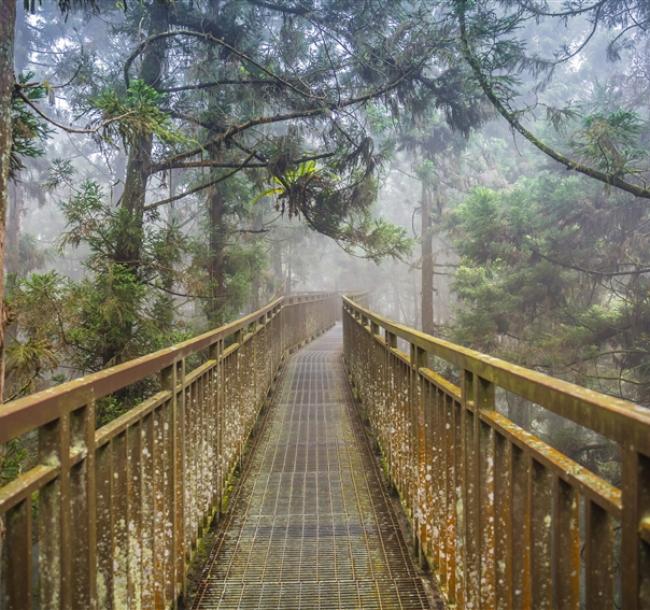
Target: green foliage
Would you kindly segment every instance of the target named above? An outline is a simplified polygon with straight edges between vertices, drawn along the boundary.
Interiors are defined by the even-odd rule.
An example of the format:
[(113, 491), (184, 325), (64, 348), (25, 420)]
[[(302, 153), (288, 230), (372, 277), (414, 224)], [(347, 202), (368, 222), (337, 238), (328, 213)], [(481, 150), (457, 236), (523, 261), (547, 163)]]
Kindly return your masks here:
[(639, 169), (638, 163), (647, 158), (647, 151), (641, 146), (639, 138), (645, 126), (639, 115), (635, 112), (620, 109), (610, 113), (596, 112), (584, 117), (582, 127), (573, 136), (571, 144), (574, 150), (583, 158), (594, 164), (594, 166), (610, 174), (620, 176), (637, 173)]
[(275, 186), (263, 191), (254, 198), (253, 203), (257, 203), (262, 198), (273, 195), (277, 196), (276, 209), (283, 213), (288, 210), (289, 219), (299, 214), (305, 199), (311, 195), (310, 185), (315, 182), (331, 185), (339, 180), (335, 175), (317, 167), (316, 161), (310, 160), (299, 164), (294, 168), (288, 168), (283, 173), (271, 176), (271, 181)]
[[(25, 167), (23, 159), (43, 156), (44, 150), (43, 145), (48, 138), (51, 130), (42, 118), (35, 115), (25, 100), (15, 93), (12, 98), (11, 114), (12, 118), (12, 135), (13, 139), (10, 160), (10, 172), (13, 177)], [(47, 98), (48, 92), (45, 85), (36, 85), (29, 82), (35, 77), (31, 72), (19, 74), (17, 86), (24, 95), (33, 103)]]
[(64, 350), (61, 332), (64, 317), (63, 313), (67, 282), (54, 272), (40, 274), (35, 272), (9, 285), (9, 291), (6, 298), (10, 321), (6, 351), (6, 399), (18, 398), (35, 390), (39, 384), (47, 381), (58, 367), (64, 355)]
[(164, 142), (169, 143), (188, 143), (192, 140), (173, 126), (169, 115), (161, 109), (164, 99), (161, 94), (142, 80), (134, 80), (126, 91), (125, 95), (120, 95), (116, 89), (111, 88), (104, 91), (91, 101), (92, 105), (102, 113), (102, 119), (104, 124), (103, 137), (113, 143), (118, 136), (128, 145), (136, 142), (139, 137), (150, 135), (154, 135)]
[(28, 452), (23, 442), (19, 439), (15, 439), (0, 446), (0, 487), (6, 484), (14, 479), (22, 472), (24, 464), (28, 456)]
[[(645, 318), (650, 312), (650, 283), (643, 272), (636, 276), (634, 268), (645, 267), (650, 237), (647, 228), (648, 210), (633, 199), (606, 197), (582, 179), (552, 177), (542, 173), (533, 179), (522, 179), (509, 190), (475, 189), (457, 208), (449, 225), (463, 262), (456, 276), (455, 287), (461, 301), (453, 332), (454, 338), (482, 350), (577, 381), (582, 384), (646, 403), (650, 397), (650, 378), (647, 373), (650, 362), (650, 331)], [(621, 267), (620, 252), (625, 252), (636, 263)]]
[(109, 366), (137, 355), (139, 351), (133, 342), (142, 343), (143, 337), (137, 337), (136, 325), (141, 318), (145, 288), (130, 269), (115, 263), (108, 263), (93, 279), (85, 280), (74, 286), (71, 296), (77, 304), (79, 324), (69, 330), (69, 340), (78, 347), (77, 354), (78, 366), (85, 370), (97, 370), (105, 366)]
[[(344, 225), (341, 230), (337, 240), (348, 253), (362, 256), (378, 263), (382, 259), (387, 257), (398, 258), (403, 258), (410, 254), (414, 243), (412, 239), (408, 237), (407, 231), (402, 227), (387, 222), (381, 218), (374, 218), (365, 214), (358, 222), (353, 221)], [(361, 254), (357, 254), (360, 249)]]
[[(61, 247), (85, 245), (89, 251), (85, 264), (91, 273), (88, 277), (69, 286), (67, 298), (70, 305), (70, 317), (74, 322), (67, 331), (67, 342), (72, 347), (70, 356), (76, 367), (82, 370), (96, 370), (143, 354), (168, 344), (175, 338), (182, 335), (182, 330), (173, 328), (174, 304), (169, 295), (155, 290), (156, 286), (164, 287), (175, 282), (176, 275), (173, 270), (181, 261), (181, 253), (188, 248), (179, 228), (174, 223), (145, 231), (129, 212), (121, 207), (115, 208), (106, 203), (103, 191), (97, 183), (86, 179), (60, 204), (67, 222), (67, 227), (61, 238)], [(141, 259), (137, 266), (120, 260), (119, 256), (122, 240), (136, 240), (143, 244)]]
[(73, 167), (72, 162), (68, 159), (58, 159), (53, 159), (49, 168), (47, 178), (43, 184), (43, 187), (48, 191), (53, 191), (59, 187), (65, 185), (71, 186), (74, 176), (75, 171)]

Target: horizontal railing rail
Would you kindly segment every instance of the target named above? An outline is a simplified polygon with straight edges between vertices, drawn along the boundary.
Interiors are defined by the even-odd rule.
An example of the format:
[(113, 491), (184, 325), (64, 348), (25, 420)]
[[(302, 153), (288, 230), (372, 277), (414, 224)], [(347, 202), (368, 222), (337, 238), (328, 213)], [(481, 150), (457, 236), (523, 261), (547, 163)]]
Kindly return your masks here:
[[(393, 322), (344, 297), (344, 354), (353, 385), (382, 452), (385, 467), (411, 520), (416, 548), (431, 566), (447, 599), (459, 608), (612, 609), (638, 610), (650, 607), (650, 410), (477, 352)], [(495, 396), (499, 388), (528, 400), (553, 413), (600, 434), (619, 445), (622, 465), (622, 483), (618, 488), (522, 428), (497, 410)], [(441, 358), (458, 373), (459, 386), (429, 368), (430, 357)], [(409, 354), (398, 348), (398, 340), (409, 345)]]
[[(186, 589), (187, 570), (203, 532), (221, 508), (228, 483), (286, 353), (334, 324), (340, 298), (328, 292), (283, 297), (236, 321), (182, 343), (0, 406), (0, 444), (21, 439), (35, 456), (31, 467), (0, 489), (0, 610), (162, 609), (176, 606)], [(153, 379), (154, 390), (145, 399), (109, 423), (96, 429), (97, 402), (137, 383)]]

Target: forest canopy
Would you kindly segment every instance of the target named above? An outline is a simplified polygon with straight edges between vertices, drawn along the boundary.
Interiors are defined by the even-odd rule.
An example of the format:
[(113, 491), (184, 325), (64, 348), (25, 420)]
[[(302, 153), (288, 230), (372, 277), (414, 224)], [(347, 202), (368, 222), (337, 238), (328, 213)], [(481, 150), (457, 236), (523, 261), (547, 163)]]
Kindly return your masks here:
[(650, 350), (648, 101), (650, 94), (649, 5), (642, 0), (447, 0), (351, 0), (55, 1), (4, 3), (0, 29), (0, 146), (3, 150), (0, 195), (6, 237), (3, 323), (6, 400), (138, 356), (235, 317), (287, 289), (385, 283), (379, 305), (406, 322), (533, 367), (646, 404), (650, 401)]

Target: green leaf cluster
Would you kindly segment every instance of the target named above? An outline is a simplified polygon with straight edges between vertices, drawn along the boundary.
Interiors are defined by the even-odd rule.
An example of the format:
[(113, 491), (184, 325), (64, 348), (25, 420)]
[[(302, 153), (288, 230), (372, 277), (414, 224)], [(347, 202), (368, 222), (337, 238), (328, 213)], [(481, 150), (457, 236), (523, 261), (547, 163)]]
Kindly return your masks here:
[(115, 141), (116, 137), (121, 138), (127, 145), (133, 143), (141, 136), (152, 135), (169, 144), (190, 143), (191, 139), (173, 126), (170, 115), (161, 109), (164, 99), (163, 95), (142, 80), (133, 80), (125, 93), (121, 95), (116, 88), (106, 89), (91, 101), (94, 108), (102, 113), (103, 137), (109, 141)]
[(44, 152), (44, 144), (52, 131), (44, 120), (34, 114), (26, 101), (16, 93), (19, 91), (32, 102), (38, 102), (48, 97), (47, 85), (30, 83), (34, 77), (34, 73), (28, 72), (18, 75), (15, 93), (12, 97), (11, 113), (12, 121), (12, 147), (10, 157), (10, 173), (13, 177), (24, 168), (24, 158), (34, 158), (42, 156)]

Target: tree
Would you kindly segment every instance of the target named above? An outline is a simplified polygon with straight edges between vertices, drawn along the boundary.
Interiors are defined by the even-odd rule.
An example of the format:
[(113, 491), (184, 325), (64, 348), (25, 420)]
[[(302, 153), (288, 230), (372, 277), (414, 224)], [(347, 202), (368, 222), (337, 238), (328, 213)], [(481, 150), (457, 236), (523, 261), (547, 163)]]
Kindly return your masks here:
[(439, 112), (434, 111), (413, 117), (410, 123), (403, 127), (398, 139), (402, 148), (409, 151), (420, 161), (416, 168), (416, 174), (421, 184), (420, 214), (421, 218), (421, 308), (421, 319), (422, 329), (429, 334), (435, 334), (433, 302), (435, 265), (433, 250), (434, 233), (442, 230), (442, 220), (444, 205), (441, 198), (443, 176), (451, 174), (450, 160), (456, 159), (464, 146), (468, 135), (453, 131), (444, 121)]
[(4, 384), (4, 367), (3, 363), (5, 320), (5, 309), (2, 295), (4, 294), (4, 276), (5, 220), (8, 203), (9, 179), (13, 138), (12, 115), (12, 105), (14, 85), (13, 55), (14, 51), (14, 34), (16, 14), (16, 2), (8, 1), (0, 4), (0, 401), (2, 400)]
[[(634, 44), (633, 37), (643, 31), (650, 22), (650, 15), (647, 3), (642, 1), (601, 0), (587, 5), (566, 0), (560, 8), (549, 9), (547, 2), (529, 2), (525, 0), (482, 0), (470, 3), (466, 0), (455, 0), (455, 10), (458, 23), (460, 49), (478, 84), (496, 110), (512, 128), (543, 153), (569, 169), (642, 198), (650, 198), (644, 177), (650, 170), (647, 166), (639, 167), (639, 140), (647, 131), (635, 113), (620, 111), (612, 115), (597, 113), (585, 117), (574, 141), (565, 142), (566, 152), (545, 142), (522, 122), (522, 111), (514, 108), (511, 102), (520, 95), (521, 81), (515, 77), (529, 70), (537, 80), (538, 91), (550, 78), (556, 66), (573, 58), (586, 47), (599, 27), (609, 28), (615, 35), (608, 46), (611, 59), (619, 59), (625, 36), (630, 44)], [(527, 43), (519, 34), (524, 23), (531, 18), (538, 21), (547, 17), (563, 23), (572, 18), (587, 19), (590, 26), (589, 33), (577, 49), (561, 48), (553, 60), (527, 53)], [(568, 118), (576, 118), (576, 111), (570, 108), (556, 108), (548, 106), (547, 116), (557, 128)]]
[(462, 303), (455, 329), (455, 339), (479, 349), (616, 396), (650, 405), (650, 337), (647, 324), (650, 301), (648, 211), (642, 200), (618, 193), (606, 196), (584, 178), (572, 177), (551, 180), (546, 172), (532, 178), (520, 178), (510, 191), (500, 192), (483, 188), (475, 189), (455, 211), (452, 229), (462, 262), (455, 281)]

